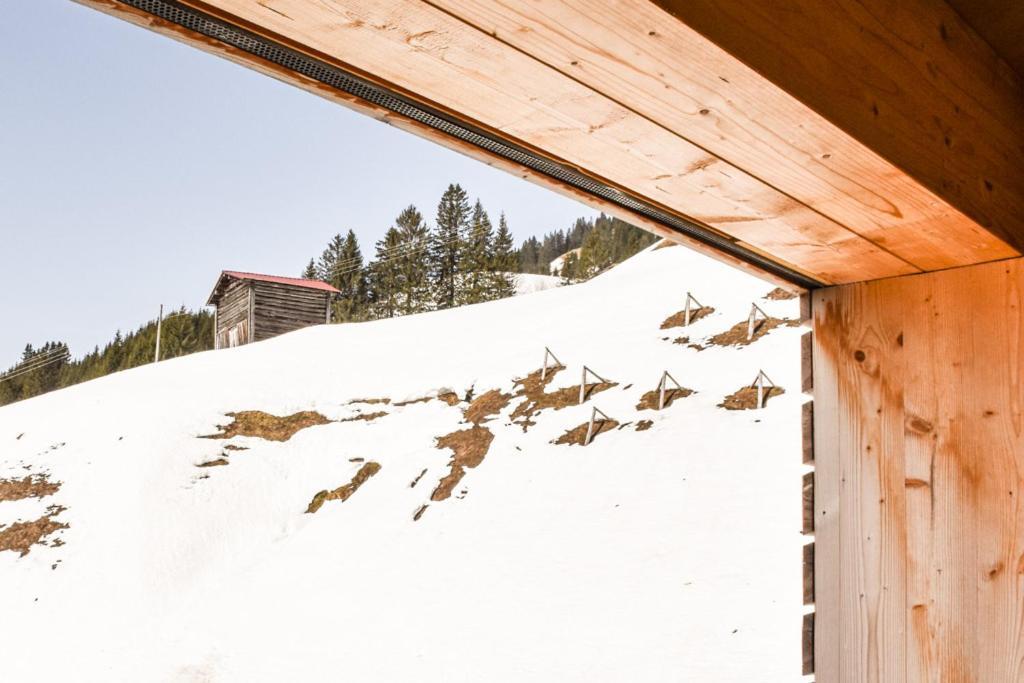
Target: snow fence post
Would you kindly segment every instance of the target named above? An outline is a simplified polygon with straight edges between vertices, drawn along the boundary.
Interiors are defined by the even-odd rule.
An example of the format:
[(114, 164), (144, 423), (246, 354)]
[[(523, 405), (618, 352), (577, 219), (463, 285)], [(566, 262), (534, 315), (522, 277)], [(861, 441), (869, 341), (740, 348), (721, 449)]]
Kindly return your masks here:
[(682, 387), (670, 374), (666, 369), (661, 377), (658, 385), (659, 397), (659, 401), (658, 410), (660, 411), (664, 408), (667, 380), (671, 380), (678, 390), (682, 391)]
[(585, 365), (584, 365), (582, 370), (580, 390), (578, 404), (582, 404), (585, 400), (586, 380), (588, 373), (592, 375), (600, 382), (607, 382), (607, 381)]
[(765, 406), (764, 397), (765, 392), (764, 389), (766, 380), (771, 389), (775, 387), (774, 383), (761, 369), (759, 372), (752, 385), (750, 385), (757, 388), (757, 409), (761, 409)]
[(603, 421), (609, 420), (608, 416), (596, 407), (593, 407), (591, 416), (589, 421), (587, 433), (583, 445), (586, 446), (590, 443), (593, 437), (593, 431), (596, 415), (599, 414), (603, 417)]
[(546, 376), (546, 372), (548, 367), (548, 360), (549, 356), (555, 361), (557, 365), (553, 367), (564, 367), (560, 360), (551, 352), (549, 348), (545, 346), (544, 360), (543, 361), (542, 368), (541, 381), (545, 380)]
[(763, 310), (758, 307), (756, 303), (752, 303), (752, 307), (749, 316), (748, 320), (747, 341), (751, 341), (755, 331), (755, 323), (758, 313), (762, 315), (762, 320), (767, 320), (768, 318), (767, 314), (765, 314)]
[(704, 308), (702, 304), (693, 297), (691, 292), (688, 291), (686, 297), (684, 313), (684, 326), (689, 326), (691, 322), (691, 302), (696, 305), (696, 310), (700, 310)]

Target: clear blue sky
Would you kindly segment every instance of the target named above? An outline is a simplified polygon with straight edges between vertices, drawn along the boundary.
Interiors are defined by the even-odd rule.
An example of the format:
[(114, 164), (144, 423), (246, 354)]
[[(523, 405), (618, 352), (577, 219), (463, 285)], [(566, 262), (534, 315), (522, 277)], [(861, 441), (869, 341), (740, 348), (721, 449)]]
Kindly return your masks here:
[(25, 344), (64, 339), (76, 357), (109, 340), (116, 329), (129, 330), (155, 316), (158, 305), (200, 307), (221, 268), (296, 275), (335, 232), (354, 229), (366, 255), (403, 206), (414, 203), (432, 223), (436, 203), (448, 182), (459, 182), (495, 216), (503, 208), (517, 240), (567, 226), (577, 217), (594, 213), (580, 204), (290, 86), (66, 0), (7, 0), (0, 30), (0, 354), (0, 370), (15, 362)]

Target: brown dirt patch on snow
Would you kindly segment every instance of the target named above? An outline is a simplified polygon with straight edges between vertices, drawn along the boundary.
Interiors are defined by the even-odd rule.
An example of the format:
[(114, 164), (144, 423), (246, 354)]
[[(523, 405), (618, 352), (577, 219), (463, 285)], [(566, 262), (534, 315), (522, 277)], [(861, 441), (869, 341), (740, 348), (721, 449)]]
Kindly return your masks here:
[(331, 500), (346, 501), (370, 478), (380, 471), (381, 467), (378, 463), (371, 461), (363, 464), (353, 477), (350, 482), (332, 491), (324, 490), (317, 493), (308, 505), (306, 513), (316, 513), (324, 503)]
[[(567, 431), (555, 441), (553, 443), (560, 445), (564, 444), (573, 445), (583, 445), (588, 431), (589, 422), (585, 422)], [(619, 424), (616, 420), (612, 419), (595, 421), (594, 429), (591, 440), (592, 444), (599, 434), (610, 431), (616, 428)]]
[(236, 413), (227, 413), (227, 416), (232, 418), (232, 422), (225, 426), (220, 426), (221, 433), (202, 437), (214, 439), (227, 439), (237, 436), (251, 436), (273, 441), (287, 441), (298, 432), (309, 427), (326, 424), (331, 421), (316, 411), (304, 411), (282, 417), (276, 416), (260, 411), (244, 411)]
[(383, 404), (385, 405), (390, 404), (391, 400), (390, 398), (362, 398), (358, 399), (353, 399), (348, 402), (349, 405), (356, 404), (365, 404), (372, 405)]
[(779, 287), (777, 287), (762, 298), (769, 300), (791, 300), (797, 298), (798, 294)]
[(444, 402), (450, 406), (454, 406), (458, 404), (461, 400), (458, 396), (454, 391), (442, 391), (437, 395), (437, 399)]
[(464, 412), (465, 420), (478, 425), (496, 415), (508, 405), (512, 397), (510, 394), (503, 393), (497, 389), (493, 389), (481, 395), (474, 400)]
[[(523, 401), (517, 405), (510, 415), (511, 419), (521, 425), (525, 431), (535, 423), (530, 419), (542, 411), (549, 409), (559, 410), (579, 403), (580, 386), (576, 385), (546, 393), (545, 388), (552, 380), (554, 375), (563, 368), (549, 369), (544, 381), (539, 378), (542, 371), (538, 370), (514, 383), (521, 388), (516, 392), (515, 397), (524, 397)], [(618, 385), (616, 382), (601, 382), (597, 383), (587, 383), (585, 391), (585, 399)]]
[[(659, 401), (659, 391), (655, 389), (647, 392), (643, 395), (636, 406), (636, 410), (657, 410)], [(664, 407), (668, 407), (677, 399), (684, 398), (693, 394), (693, 390), (684, 387), (683, 389), (674, 388), (666, 389)]]
[(441, 501), (447, 499), (463, 477), (466, 469), (477, 467), (484, 459), (493, 440), (493, 433), (485, 427), (475, 425), (470, 428), (454, 432), (437, 438), (437, 449), (450, 448), (454, 454), (449, 464), (450, 470), (448, 474), (443, 477), (431, 495), (431, 501)]
[[(672, 314), (661, 323), (660, 329), (666, 329), (685, 326), (685, 309)], [(716, 310), (712, 307), (703, 307), (696, 309), (691, 309), (690, 322), (691, 324), (711, 314)]]
[(42, 498), (56, 493), (62, 484), (50, 482), (45, 474), (37, 474), (18, 479), (0, 479), (0, 501), (14, 501), (29, 498)]
[[(59, 506), (51, 506), (47, 510), (48, 514), (30, 522), (17, 522), (7, 526), (0, 526), (0, 552), (5, 551), (18, 552), (20, 557), (28, 554), (33, 545), (48, 545), (46, 538), (58, 530), (68, 528), (67, 524), (51, 519), (66, 509)], [(51, 545), (64, 545), (57, 539)]]
[(371, 421), (389, 414), (385, 411), (379, 411), (377, 412), (361, 414), (339, 420), (339, 422), (366, 421)]
[(649, 420), (642, 420), (637, 423), (635, 430), (638, 431), (645, 431), (649, 429), (653, 426), (653, 421)]
[(213, 460), (197, 464), (196, 467), (203, 468), (213, 467), (220, 466), (225, 466), (229, 464), (229, 461), (225, 458), (221, 457)]
[[(754, 387), (746, 386), (727, 396), (718, 406), (730, 410), (747, 410), (757, 408), (757, 389)], [(766, 387), (764, 394), (764, 403), (766, 406), (771, 397), (783, 394), (784, 390), (780, 387)]]
[(744, 346), (758, 340), (772, 330), (779, 327), (792, 327), (798, 325), (798, 321), (790, 319), (783, 319), (771, 317), (765, 320), (760, 320), (755, 323), (755, 331), (749, 342), (747, 338), (748, 321), (739, 322), (727, 331), (711, 337), (708, 341), (707, 345), (728, 346)]

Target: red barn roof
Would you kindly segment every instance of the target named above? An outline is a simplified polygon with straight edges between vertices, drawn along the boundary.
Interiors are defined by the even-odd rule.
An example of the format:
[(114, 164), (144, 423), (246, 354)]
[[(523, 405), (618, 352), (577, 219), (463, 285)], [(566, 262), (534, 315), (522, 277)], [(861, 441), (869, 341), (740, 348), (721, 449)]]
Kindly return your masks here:
[(227, 280), (233, 279), (261, 281), (319, 290), (340, 295), (340, 290), (322, 281), (298, 278), (285, 277), (238, 271), (222, 271), (213, 290), (208, 298), (207, 305), (213, 305), (218, 294)]

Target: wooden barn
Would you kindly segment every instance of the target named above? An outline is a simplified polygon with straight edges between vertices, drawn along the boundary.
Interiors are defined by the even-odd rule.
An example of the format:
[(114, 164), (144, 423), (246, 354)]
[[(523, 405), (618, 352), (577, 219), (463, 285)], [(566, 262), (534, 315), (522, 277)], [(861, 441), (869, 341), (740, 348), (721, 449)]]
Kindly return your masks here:
[(207, 306), (215, 306), (215, 348), (232, 347), (266, 339), (307, 326), (330, 322), (331, 302), (340, 291), (322, 281), (283, 277), (236, 271), (223, 271), (207, 301)]

